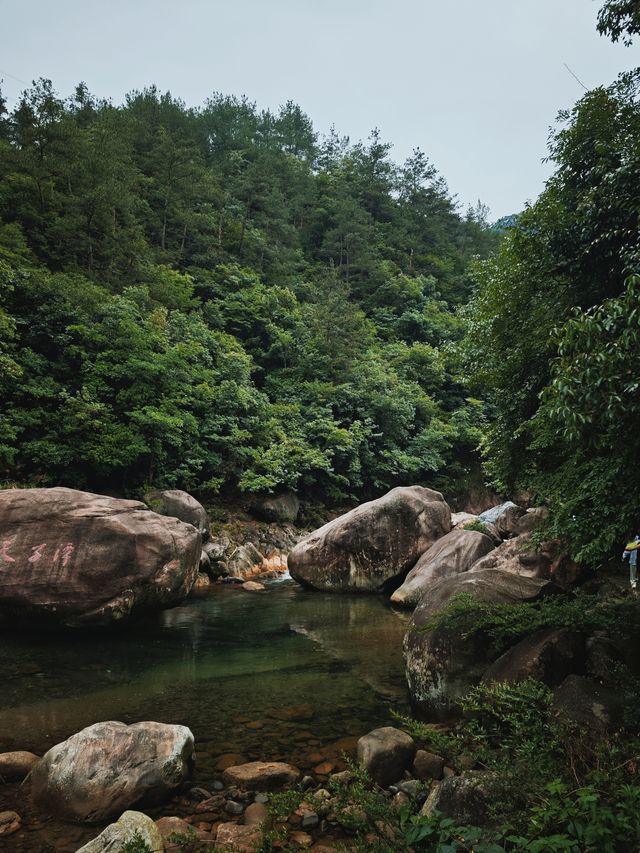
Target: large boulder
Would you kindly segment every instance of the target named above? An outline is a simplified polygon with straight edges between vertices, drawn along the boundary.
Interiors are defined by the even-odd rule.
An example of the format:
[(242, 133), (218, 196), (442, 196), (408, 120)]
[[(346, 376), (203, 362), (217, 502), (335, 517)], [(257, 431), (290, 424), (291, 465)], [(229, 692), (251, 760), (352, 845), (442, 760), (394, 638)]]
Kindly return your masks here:
[(359, 739), (357, 745), (357, 756), (358, 764), (365, 769), (378, 784), (385, 787), (403, 778), (404, 771), (411, 768), (416, 752), (416, 745), (410, 735), (393, 727), (387, 726), (375, 729)]
[(292, 492), (283, 492), (283, 493), (256, 498), (251, 507), (253, 512), (261, 519), (267, 522), (274, 523), (290, 523), (295, 521), (299, 513), (300, 507), (300, 503), (296, 494)]
[(484, 674), (482, 680), (487, 683), (511, 683), (531, 679), (538, 680), (550, 686), (555, 686), (561, 683), (568, 675), (583, 670), (585, 663), (585, 637), (581, 634), (565, 628), (546, 628), (527, 636), (491, 664)]
[(518, 506), (510, 500), (504, 503), (480, 513), (479, 518), (480, 521), (494, 524), (498, 533), (502, 539), (507, 539), (515, 534), (518, 521), (526, 512), (525, 508)]
[(183, 522), (193, 525), (200, 533), (204, 542), (209, 538), (210, 528), (207, 513), (203, 506), (192, 496), (183, 490), (174, 489), (170, 490), (153, 491), (145, 494), (144, 501), (151, 510), (161, 515), (173, 517)]
[(153, 820), (143, 813), (136, 811), (125, 811), (116, 822), (109, 825), (95, 838), (77, 850), (76, 853), (121, 853), (127, 843), (131, 843), (137, 840), (139, 844), (144, 843), (152, 853), (164, 850), (164, 842), (160, 831)]
[(139, 803), (158, 803), (170, 797), (191, 776), (194, 762), (194, 744), (192, 732), (183, 725), (171, 725), (154, 722), (141, 722), (127, 726), (119, 721), (95, 723), (50, 749), (31, 772), (32, 795), (34, 802), (46, 812), (60, 818), (81, 822), (100, 822)]
[(516, 577), (511, 573), (494, 569), (481, 572), (468, 572), (438, 581), (415, 609), (404, 643), (406, 675), (412, 702), (425, 713), (432, 717), (444, 719), (458, 712), (458, 700), (478, 683), (487, 667), (497, 657), (487, 637), (481, 632), (473, 632), (472, 617), (461, 613), (454, 621), (434, 622), (435, 617), (446, 608), (452, 597), (461, 593), (468, 593), (479, 601), (501, 603), (515, 603), (534, 600), (554, 589), (550, 581), (538, 578)]
[(70, 625), (111, 623), (137, 612), (172, 606), (184, 599), (195, 582), (201, 550), (200, 534), (192, 526), (150, 511), (143, 503), (97, 495), (65, 488), (15, 489), (0, 491), (0, 621), (35, 619), (41, 624), (49, 622)]
[(404, 582), (391, 596), (391, 601), (405, 607), (412, 607), (418, 604), (422, 597), (438, 579), (459, 574), (466, 571), (476, 562), (494, 548), (492, 539), (476, 530), (454, 530), (437, 541), (419, 558), (415, 566), (411, 569)]
[(420, 486), (395, 488), (379, 499), (365, 503), (325, 525), (308, 536), (295, 546), (288, 557), (289, 570), (293, 578), (304, 585), (327, 591), (381, 592), (397, 586), (418, 559), (435, 541), (449, 532), (451, 527), (449, 507), (440, 493)]
[(576, 583), (582, 573), (583, 569), (570, 558), (566, 545), (559, 540), (546, 540), (534, 549), (530, 544), (531, 532), (524, 532), (504, 542), (491, 552), (477, 561), (468, 571), (476, 572), (492, 568), (510, 572), (516, 575), (549, 579), (567, 589)]

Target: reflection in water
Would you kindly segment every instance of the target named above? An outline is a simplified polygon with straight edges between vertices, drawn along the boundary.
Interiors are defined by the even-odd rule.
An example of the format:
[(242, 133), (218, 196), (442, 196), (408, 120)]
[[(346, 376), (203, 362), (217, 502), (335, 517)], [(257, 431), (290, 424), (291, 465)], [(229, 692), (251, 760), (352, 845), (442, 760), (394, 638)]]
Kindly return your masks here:
[(224, 586), (136, 626), (112, 632), (0, 635), (0, 750), (27, 749), (40, 752), (97, 720), (118, 719), (126, 722), (147, 719), (188, 724), (210, 756), (234, 748), (252, 757), (273, 757), (292, 734), (271, 721), (252, 737), (243, 727), (244, 722), (268, 718), (271, 710), (312, 702), (315, 718), (303, 724), (322, 742), (348, 734), (361, 734), (368, 726), (388, 721), (388, 703), (406, 710), (401, 648), (405, 622), (376, 597), (334, 596), (304, 591), (290, 581), (271, 585), (266, 593), (251, 594)]

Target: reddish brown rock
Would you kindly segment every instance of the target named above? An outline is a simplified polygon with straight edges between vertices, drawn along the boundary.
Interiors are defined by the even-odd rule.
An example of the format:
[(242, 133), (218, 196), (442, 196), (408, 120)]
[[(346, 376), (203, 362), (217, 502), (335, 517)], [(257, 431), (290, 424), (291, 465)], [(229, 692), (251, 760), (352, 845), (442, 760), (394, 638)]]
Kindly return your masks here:
[(459, 574), (465, 571), (494, 548), (493, 541), (487, 536), (479, 532), (470, 530), (454, 530), (434, 543), (418, 560), (407, 576), (404, 582), (391, 596), (391, 601), (404, 607), (415, 607), (437, 580)]
[(152, 512), (144, 504), (63, 488), (46, 489), (15, 489), (0, 491), (0, 619), (33, 620), (71, 625), (104, 624), (122, 619), (134, 613), (171, 606), (179, 602), (188, 594), (197, 576), (201, 547), (200, 536), (193, 526)]
[(34, 802), (45, 811), (57, 817), (82, 822), (100, 822), (141, 802), (160, 802), (172, 795), (192, 774), (194, 759), (193, 735), (187, 727), (153, 722), (141, 722), (128, 726), (120, 722), (111, 721), (94, 724), (50, 749), (35, 766), (31, 774), (31, 789)]
[(8, 836), (16, 832), (21, 828), (22, 822), (20, 815), (14, 811), (2, 811), (0, 814), (0, 837)]
[(288, 563), (291, 576), (303, 585), (327, 591), (380, 592), (397, 584), (413, 566), (417, 560), (435, 541), (451, 530), (451, 512), (441, 493), (418, 486), (395, 488), (379, 499), (361, 505), (327, 524), (298, 543), (289, 554)]
[(258, 826), (262, 827), (266, 822), (268, 817), (268, 811), (265, 805), (259, 802), (254, 802), (247, 806), (243, 815), (243, 821), (246, 826)]
[[(209, 831), (201, 829), (176, 816), (168, 816), (160, 818), (156, 821), (156, 825), (164, 841), (164, 847), (165, 853), (177, 853), (184, 850), (184, 845), (170, 840), (170, 836), (185, 836), (194, 840), (207, 843), (211, 847), (213, 847), (215, 840), (213, 836)], [(203, 845), (202, 849), (206, 849)]]
[(252, 581), (247, 581), (241, 585), (241, 589), (248, 591), (264, 591), (266, 588), (264, 584), (258, 582)]
[(25, 751), (15, 751), (0, 754), (0, 782), (20, 782), (24, 780), (35, 764), (39, 761), (39, 757), (33, 753)]
[(236, 753), (226, 753), (219, 756), (214, 767), (218, 771), (223, 771), (232, 766), (246, 763), (246, 759), (243, 755)]
[(264, 762), (257, 761), (239, 765), (233, 766), (226, 769), (223, 774), (223, 779), (226, 784), (249, 790), (271, 791), (296, 782), (300, 777), (300, 771), (291, 765), (280, 762)]
[(432, 779), (438, 780), (442, 779), (444, 770), (445, 760), (440, 756), (425, 750), (418, 750), (414, 758), (413, 771), (416, 778), (422, 781), (426, 781)]

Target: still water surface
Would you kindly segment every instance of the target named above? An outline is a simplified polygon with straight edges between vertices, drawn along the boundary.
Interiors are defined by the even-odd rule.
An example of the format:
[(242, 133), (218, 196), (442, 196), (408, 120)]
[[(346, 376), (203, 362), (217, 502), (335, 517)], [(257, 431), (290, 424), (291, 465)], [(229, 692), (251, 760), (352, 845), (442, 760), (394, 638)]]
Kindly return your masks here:
[[(210, 592), (136, 626), (110, 632), (41, 634), (32, 632), (0, 634), (0, 751), (25, 748), (39, 754), (92, 722), (115, 719), (128, 723), (147, 719), (188, 725), (195, 734), (198, 782), (206, 786), (216, 776), (215, 763), (222, 753), (239, 752), (248, 760), (281, 758), (309, 768), (314, 749), (340, 738), (362, 734), (375, 725), (391, 724), (390, 709), (408, 710), (400, 647), (408, 618), (390, 609), (382, 599), (366, 596), (330, 595), (303, 590), (290, 580), (270, 584), (265, 593), (251, 593), (220, 585)], [(283, 710), (303, 704), (313, 708), (304, 720), (281, 719)]]

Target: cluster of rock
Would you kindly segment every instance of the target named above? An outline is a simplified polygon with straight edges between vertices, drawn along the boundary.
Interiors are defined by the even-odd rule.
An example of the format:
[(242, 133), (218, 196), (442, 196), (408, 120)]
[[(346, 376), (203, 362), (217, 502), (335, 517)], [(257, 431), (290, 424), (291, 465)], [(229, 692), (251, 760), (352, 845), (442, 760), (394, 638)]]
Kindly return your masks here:
[[(416, 608), (404, 644), (407, 678), (412, 701), (434, 717), (445, 717), (455, 710), (457, 700), (482, 678), (493, 660), (487, 639), (444, 624), (431, 628), (435, 616), (446, 608), (452, 597), (465, 592), (480, 601), (506, 603), (533, 601), (542, 596), (569, 588), (578, 580), (580, 569), (569, 557), (563, 544), (556, 540), (543, 542), (534, 549), (530, 544), (532, 533), (544, 523), (548, 515), (544, 508), (525, 509), (510, 501), (493, 507), (477, 516), (465, 513), (452, 514), (442, 494), (419, 486), (395, 488), (380, 499), (363, 504), (304, 538), (289, 554), (290, 575), (305, 586), (327, 591), (391, 593), (391, 601), (398, 606)], [(556, 668), (555, 672), (583, 675), (585, 669), (578, 654), (568, 671)]]

